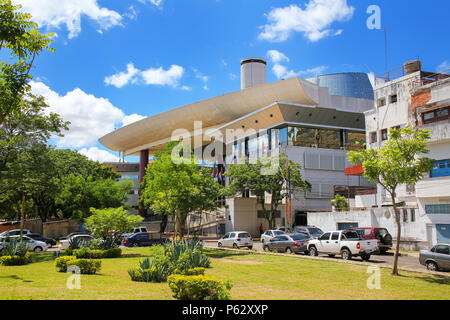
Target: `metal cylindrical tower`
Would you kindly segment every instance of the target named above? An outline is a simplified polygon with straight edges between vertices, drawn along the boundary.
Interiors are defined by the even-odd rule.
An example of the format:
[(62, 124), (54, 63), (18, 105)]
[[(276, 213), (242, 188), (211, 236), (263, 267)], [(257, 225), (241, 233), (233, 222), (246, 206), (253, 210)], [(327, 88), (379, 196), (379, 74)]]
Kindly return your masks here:
[(241, 89), (245, 89), (264, 84), (266, 83), (266, 60), (262, 58), (246, 58), (241, 61)]

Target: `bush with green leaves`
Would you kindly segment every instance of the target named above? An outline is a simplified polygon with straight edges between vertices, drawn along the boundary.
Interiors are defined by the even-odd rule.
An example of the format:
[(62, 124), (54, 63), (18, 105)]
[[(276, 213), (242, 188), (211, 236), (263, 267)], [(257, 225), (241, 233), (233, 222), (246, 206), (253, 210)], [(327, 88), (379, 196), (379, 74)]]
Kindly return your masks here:
[(82, 247), (89, 247), (89, 245), (92, 240), (89, 240), (83, 239), (80, 237), (71, 237), (69, 240), (69, 245), (68, 249), (75, 250), (79, 249)]
[(103, 251), (103, 258), (117, 258), (121, 257), (122, 253), (122, 250), (119, 248), (112, 248)]
[(32, 262), (32, 255), (30, 252), (26, 252), (24, 256), (15, 255), (11, 256), (9, 255), (5, 255), (0, 257), (0, 264), (6, 266), (13, 266), (24, 265)]
[(91, 250), (86, 247), (82, 247), (82, 248), (73, 251), (73, 255), (78, 259), (102, 259), (103, 257), (104, 251), (100, 250)]
[(71, 266), (76, 266), (80, 268), (81, 274), (94, 274), (98, 272), (101, 268), (101, 261), (97, 260), (89, 259), (78, 259), (74, 256), (64, 256), (56, 259), (55, 264), (57, 271), (62, 272), (67, 272), (67, 269)]
[(189, 269), (180, 273), (183, 275), (187, 275), (191, 276), (196, 275), (204, 275), (206, 269), (205, 268), (197, 267), (198, 268)]
[(229, 292), (232, 286), (229, 281), (223, 282), (222, 280), (203, 275), (194, 275), (194, 276), (174, 274), (168, 277), (168, 283), (170, 288), (174, 294), (174, 297), (181, 300), (229, 300), (231, 296)]
[(77, 258), (74, 256), (63, 256), (56, 258), (55, 263), (56, 268), (58, 272), (66, 272), (67, 270), (67, 263), (72, 260), (74, 260)]

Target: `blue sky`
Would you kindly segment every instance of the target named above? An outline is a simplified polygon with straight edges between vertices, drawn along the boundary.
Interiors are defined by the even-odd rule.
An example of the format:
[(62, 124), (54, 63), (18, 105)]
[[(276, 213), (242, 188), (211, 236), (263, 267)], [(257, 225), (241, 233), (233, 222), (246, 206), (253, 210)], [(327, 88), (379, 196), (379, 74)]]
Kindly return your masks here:
[(315, 74), (351, 71), (379, 74), (385, 72), (384, 45), (384, 34), (382, 30), (369, 30), (365, 23), (370, 16), (366, 11), (371, 4), (381, 8), (381, 28), (387, 28), (389, 61), (389, 70), (401, 66), (403, 62), (421, 57), (424, 70), (450, 69), (449, 19), (450, 2), (446, 0), (422, 1), (392, 0), (308, 0), (304, 1), (270, 0), (64, 0), (15, 0), (39, 22), (42, 31), (55, 31), (54, 54), (44, 53), (37, 59), (32, 86), (36, 92), (45, 95), (52, 109), (73, 123), (71, 130), (64, 139), (52, 140), (57, 146), (76, 149), (96, 160), (114, 160), (118, 153), (106, 151), (97, 141), (100, 136), (131, 121), (156, 114), (176, 107), (240, 89), (240, 60), (246, 57), (265, 57), (268, 61), (267, 82), (294, 76), (307, 77)]

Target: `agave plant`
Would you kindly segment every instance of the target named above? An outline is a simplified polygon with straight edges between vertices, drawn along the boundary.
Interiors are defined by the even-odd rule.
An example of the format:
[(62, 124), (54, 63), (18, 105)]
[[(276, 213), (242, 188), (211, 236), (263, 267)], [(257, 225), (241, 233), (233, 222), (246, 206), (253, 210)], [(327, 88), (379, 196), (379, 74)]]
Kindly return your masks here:
[(69, 239), (69, 249), (76, 250), (81, 248), (82, 247), (89, 247), (89, 241), (83, 239), (79, 237), (73, 237)]
[(26, 254), (28, 249), (25, 241), (21, 240), (18, 241), (14, 239), (10, 239), (10, 241), (6, 241), (2, 251), (4, 255), (9, 256), (17, 256), (24, 257)]

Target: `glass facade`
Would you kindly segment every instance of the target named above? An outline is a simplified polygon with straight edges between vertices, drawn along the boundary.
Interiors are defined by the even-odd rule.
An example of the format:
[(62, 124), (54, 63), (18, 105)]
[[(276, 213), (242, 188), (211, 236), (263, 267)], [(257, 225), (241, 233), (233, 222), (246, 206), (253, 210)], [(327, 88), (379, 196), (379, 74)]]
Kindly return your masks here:
[(345, 73), (341, 73), (322, 75), (312, 77), (305, 79), (322, 87), (329, 88), (329, 93), (333, 95), (337, 95), (358, 98), (369, 99), (374, 100), (373, 88), (367, 74), (366, 73), (352, 72)]

